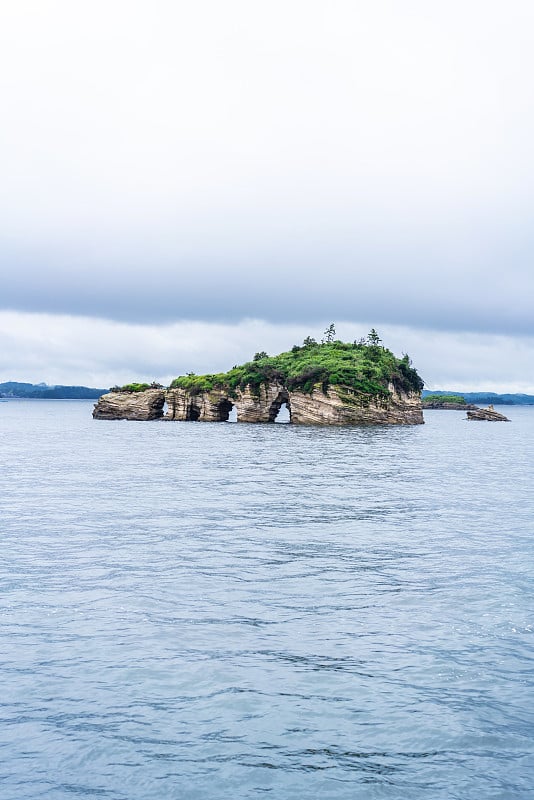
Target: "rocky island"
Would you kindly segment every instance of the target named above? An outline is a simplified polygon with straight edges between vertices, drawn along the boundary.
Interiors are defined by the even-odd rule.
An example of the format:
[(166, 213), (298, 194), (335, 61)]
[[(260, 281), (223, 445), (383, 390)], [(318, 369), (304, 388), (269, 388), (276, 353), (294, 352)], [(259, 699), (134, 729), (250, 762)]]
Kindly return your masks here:
[(431, 394), (422, 399), (422, 405), (424, 410), (430, 409), (431, 410), (459, 410), (464, 411), (477, 409), (476, 405), (467, 402), (463, 396), (459, 395)]
[(93, 411), (94, 419), (158, 420), (216, 422), (227, 421), (231, 410), (235, 408), (238, 422), (273, 423), (282, 405), (287, 405), (292, 424), (348, 425), (393, 424), (411, 425), (424, 423), (421, 400), (422, 381), (407, 355), (400, 359), (384, 346), (373, 329), (366, 338), (352, 343), (346, 343), (329, 337), (320, 344), (308, 336), (301, 346), (296, 345), (289, 351), (276, 356), (269, 356), (264, 352), (256, 353), (252, 361), (223, 373), (202, 375), (190, 374), (176, 378), (167, 389), (155, 384), (132, 384), (114, 388), (100, 398)]

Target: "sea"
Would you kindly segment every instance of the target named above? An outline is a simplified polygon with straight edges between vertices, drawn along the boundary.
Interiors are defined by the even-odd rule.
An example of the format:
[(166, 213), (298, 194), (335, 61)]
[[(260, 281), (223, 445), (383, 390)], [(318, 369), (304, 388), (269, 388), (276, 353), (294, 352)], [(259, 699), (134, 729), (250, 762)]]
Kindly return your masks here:
[(509, 800), (534, 798), (534, 407), (500, 407), (510, 423), (467, 421), (464, 412), (429, 410), (422, 426), (332, 428), (224, 423), (93, 421), (91, 401), (10, 401), (0, 403), (0, 797), (4, 800), (229, 800), (264, 797), (276, 800)]

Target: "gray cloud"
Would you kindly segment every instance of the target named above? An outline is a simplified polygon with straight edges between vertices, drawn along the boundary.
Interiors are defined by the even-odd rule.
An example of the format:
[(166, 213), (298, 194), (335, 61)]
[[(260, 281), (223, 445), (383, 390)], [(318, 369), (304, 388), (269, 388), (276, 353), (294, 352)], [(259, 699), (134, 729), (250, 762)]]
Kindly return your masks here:
[(248, 316), (280, 324), (314, 325), (322, 319), (371, 320), (375, 325), (527, 336), (534, 333), (531, 299), (534, 295), (532, 202), (534, 118), (531, 79), (534, 62), (530, 39), (534, 10), (528, 0), (435, 4), (420, 0), (363, 4), (340, 0), (327, 9), (323, 3), (273, 0), (268, 10), (244, 0), (183, 5), (162, 0), (155, 10), (136, 0), (96, 1), (85, 7), (63, 0), (51, 4), (22, 0), (5, 11), (0, 36), (1, 98), (5, 120), (0, 130), (3, 235), (0, 239), (1, 308), (159, 325), (186, 319), (236, 324)]
[(294, 244), (289, 255), (272, 247), (246, 254), (238, 247), (217, 253), (208, 243), (188, 259), (180, 255), (175, 262), (146, 253), (128, 254), (120, 264), (109, 262), (104, 255), (72, 251), (57, 258), (53, 267), (41, 261), (37, 270), (32, 262), (12, 259), (3, 284), (2, 298), (4, 308), (95, 316), (126, 321), (155, 323), (187, 318), (235, 322), (247, 316), (281, 322), (313, 322), (326, 316), (339, 319), (372, 319), (378, 324), (398, 324), (445, 329), (525, 334), (534, 332), (531, 298), (534, 294), (534, 272), (530, 268), (528, 251), (521, 254), (506, 268), (505, 248), (488, 241), (485, 257), (475, 264), (443, 242), (424, 243), (417, 251), (394, 241), (375, 248), (356, 242), (348, 252), (340, 252), (340, 246), (322, 242), (314, 249), (308, 241)]

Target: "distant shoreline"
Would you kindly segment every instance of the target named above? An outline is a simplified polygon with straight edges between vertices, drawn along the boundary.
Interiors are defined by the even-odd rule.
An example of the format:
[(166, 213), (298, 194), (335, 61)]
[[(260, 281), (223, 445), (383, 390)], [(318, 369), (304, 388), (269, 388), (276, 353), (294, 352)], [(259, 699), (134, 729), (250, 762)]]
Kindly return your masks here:
[(534, 405), (534, 395), (530, 395), (522, 393), (504, 393), (482, 392), (465, 392), (454, 390), (431, 390), (425, 389), (422, 393), (422, 400), (429, 396), (448, 396), (455, 395), (464, 398), (466, 404), (485, 405)]
[(99, 389), (85, 386), (63, 385), (59, 385), (49, 386), (43, 383), (37, 384), (10, 381), (0, 383), (0, 399), (75, 399), (96, 400), (101, 396), (106, 393), (107, 389)]

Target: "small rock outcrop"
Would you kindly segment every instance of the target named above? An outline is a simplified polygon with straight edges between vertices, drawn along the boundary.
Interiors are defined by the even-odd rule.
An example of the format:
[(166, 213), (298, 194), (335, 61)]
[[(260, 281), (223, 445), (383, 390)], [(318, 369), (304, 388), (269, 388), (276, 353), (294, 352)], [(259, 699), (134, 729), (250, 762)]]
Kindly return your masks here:
[(163, 411), (165, 400), (165, 390), (148, 389), (140, 392), (111, 392), (101, 396), (93, 409), (93, 418), (98, 419), (118, 420), (122, 419), (144, 421), (155, 420), (163, 417)]
[(495, 411), (492, 405), (491, 405), (486, 408), (478, 408), (473, 411), (467, 411), (467, 419), (472, 420), (495, 421), (511, 421), (506, 416)]

